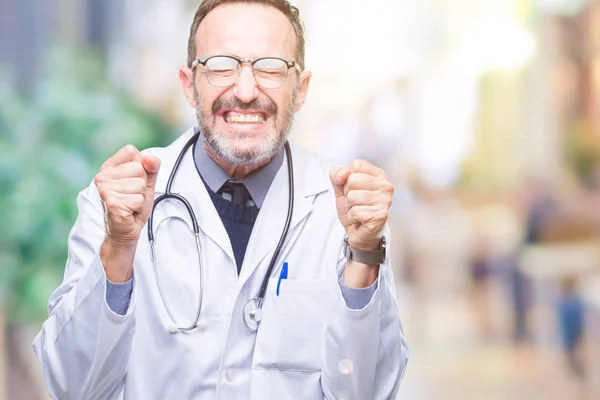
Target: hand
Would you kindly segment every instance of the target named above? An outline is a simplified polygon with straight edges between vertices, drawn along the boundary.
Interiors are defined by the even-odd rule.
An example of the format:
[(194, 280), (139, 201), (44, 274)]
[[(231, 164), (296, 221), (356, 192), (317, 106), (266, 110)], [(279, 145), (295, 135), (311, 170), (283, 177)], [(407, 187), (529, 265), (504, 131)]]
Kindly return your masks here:
[(337, 212), (340, 221), (346, 230), (349, 244), (353, 248), (361, 250), (374, 250), (378, 248), (388, 216), (394, 190), (392, 183), (388, 180), (385, 172), (364, 160), (354, 160), (349, 167), (334, 169), (330, 172), (330, 178), (335, 191)]
[(143, 156), (133, 145), (127, 145), (121, 149), (103, 164), (98, 175), (94, 179), (105, 209), (105, 220), (107, 236), (101, 248), (100, 255), (108, 277), (112, 282), (123, 282), (129, 279), (132, 272), (133, 258), (140, 233), (148, 218), (153, 205), (156, 180), (160, 165), (160, 160), (153, 156)]

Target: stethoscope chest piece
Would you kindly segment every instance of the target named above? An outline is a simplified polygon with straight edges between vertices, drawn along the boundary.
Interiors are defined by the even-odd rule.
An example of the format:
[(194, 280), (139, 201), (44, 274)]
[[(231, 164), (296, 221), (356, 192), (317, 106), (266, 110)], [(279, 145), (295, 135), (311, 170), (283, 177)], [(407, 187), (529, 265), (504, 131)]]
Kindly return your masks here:
[(257, 331), (260, 323), (263, 317), (263, 311), (258, 302), (260, 300), (256, 298), (252, 298), (246, 302), (243, 312), (243, 316), (244, 322), (248, 329), (252, 331)]

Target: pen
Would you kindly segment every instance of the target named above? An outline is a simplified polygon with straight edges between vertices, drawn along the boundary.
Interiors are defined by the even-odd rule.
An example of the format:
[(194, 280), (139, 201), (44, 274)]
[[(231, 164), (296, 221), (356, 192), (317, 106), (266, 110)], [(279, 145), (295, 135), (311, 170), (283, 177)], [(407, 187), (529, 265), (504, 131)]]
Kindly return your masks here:
[(280, 273), (276, 290), (276, 295), (279, 296), (280, 286), (282, 279), (287, 279), (288, 273), (288, 263), (286, 262), (284, 262)]

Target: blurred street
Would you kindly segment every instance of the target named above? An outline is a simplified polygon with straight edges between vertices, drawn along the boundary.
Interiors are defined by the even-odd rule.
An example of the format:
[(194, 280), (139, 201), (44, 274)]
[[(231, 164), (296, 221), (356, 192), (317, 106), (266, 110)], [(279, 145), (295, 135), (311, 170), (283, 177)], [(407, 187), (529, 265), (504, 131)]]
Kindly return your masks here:
[[(513, 346), (507, 338), (486, 339), (478, 332), (473, 316), (473, 307), (465, 297), (459, 296), (443, 299), (415, 300), (405, 302), (404, 322), (411, 347), (411, 363), (405, 375), (398, 399), (437, 399), (488, 400), (536, 399), (561, 400), (594, 399), (585, 395), (585, 386), (582, 381), (571, 376), (564, 364), (564, 358), (557, 347), (541, 349), (531, 345)], [(398, 294), (400, 300), (404, 289), (400, 287)]]

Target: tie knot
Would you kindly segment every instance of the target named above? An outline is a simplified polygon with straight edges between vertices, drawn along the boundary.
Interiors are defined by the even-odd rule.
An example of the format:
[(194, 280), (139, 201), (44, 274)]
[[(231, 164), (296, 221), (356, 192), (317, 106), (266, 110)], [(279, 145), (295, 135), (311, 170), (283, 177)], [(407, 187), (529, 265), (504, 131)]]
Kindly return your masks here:
[(243, 183), (239, 182), (226, 181), (221, 188), (221, 193), (227, 193), (231, 195), (233, 203), (239, 205), (246, 205), (251, 198), (251, 196), (249, 192)]

